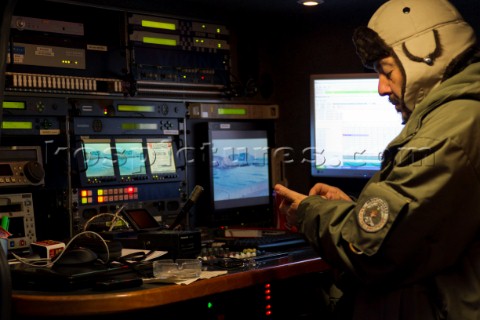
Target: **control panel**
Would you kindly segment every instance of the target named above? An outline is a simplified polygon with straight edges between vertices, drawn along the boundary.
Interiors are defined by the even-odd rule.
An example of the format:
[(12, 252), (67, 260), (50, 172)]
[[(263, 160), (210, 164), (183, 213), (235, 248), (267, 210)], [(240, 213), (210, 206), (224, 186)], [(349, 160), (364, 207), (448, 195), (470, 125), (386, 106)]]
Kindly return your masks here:
[(8, 249), (17, 249), (29, 247), (31, 243), (36, 241), (36, 237), (34, 213), (32, 193), (21, 193), (19, 194), (4, 194), (0, 195), (0, 216), (3, 217), (5, 216), (9, 218), (9, 231), (12, 235), (8, 239)]
[(5, 187), (36, 186), (44, 184), (44, 179), (45, 173), (42, 164), (41, 149), (37, 146), (12, 146), (10, 147), (0, 147), (0, 188)]

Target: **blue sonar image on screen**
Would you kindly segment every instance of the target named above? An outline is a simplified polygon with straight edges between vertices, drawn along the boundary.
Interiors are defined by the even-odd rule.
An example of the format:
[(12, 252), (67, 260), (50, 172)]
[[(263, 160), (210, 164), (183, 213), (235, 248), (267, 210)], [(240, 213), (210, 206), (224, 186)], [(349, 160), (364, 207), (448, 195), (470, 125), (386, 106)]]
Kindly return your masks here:
[(138, 175), (146, 174), (145, 159), (143, 147), (141, 140), (137, 141), (132, 141), (116, 140), (115, 145), (119, 171), (121, 176)]
[(86, 170), (86, 178), (97, 177), (112, 177), (115, 175), (114, 172), (111, 147), (109, 142), (84, 142), (84, 158)]
[[(212, 143), (212, 157), (213, 187), (214, 201), (217, 209), (222, 209), (222, 201), (245, 199), (244, 205), (252, 205), (268, 203), (269, 191), (269, 170), (268, 145), (267, 138), (258, 138), (218, 139), (213, 136)], [(239, 206), (243, 205), (240, 201)]]

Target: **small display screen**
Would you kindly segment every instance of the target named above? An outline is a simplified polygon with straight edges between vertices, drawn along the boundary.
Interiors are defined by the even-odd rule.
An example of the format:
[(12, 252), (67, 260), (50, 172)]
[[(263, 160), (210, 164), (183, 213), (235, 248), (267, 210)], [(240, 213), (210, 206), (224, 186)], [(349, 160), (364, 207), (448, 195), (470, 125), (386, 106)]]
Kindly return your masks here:
[(20, 149), (12, 149), (8, 150), (8, 149), (1, 150), (0, 155), (0, 161), (3, 161), (7, 162), (12, 161), (36, 161), (38, 157), (37, 155), (37, 151), (33, 146), (30, 150), (30, 148)]
[(95, 140), (94, 139), (90, 140), (84, 140), (83, 152), (84, 156), (84, 162), (86, 170), (86, 178), (99, 177), (113, 177), (115, 176), (112, 157), (112, 150), (109, 139), (99, 139)]
[(25, 102), (9, 101), (4, 101), (3, 104), (3, 108), (6, 109), (13, 109), (24, 110), (26, 109), (26, 105)]
[(137, 105), (118, 105), (118, 111), (131, 112), (153, 112), (155, 111), (155, 107), (154, 106), (144, 105), (145, 106)]
[(147, 146), (149, 161), (150, 168), (152, 174), (172, 173), (176, 173), (176, 166), (175, 161), (173, 144), (170, 139), (147, 139)]
[(143, 209), (129, 209), (125, 210), (124, 214), (128, 220), (132, 223), (134, 228), (138, 231), (143, 230), (159, 228), (160, 226), (158, 222), (155, 219), (147, 210)]
[(22, 238), (26, 236), (25, 231), (26, 231), (24, 217), (20, 216), (15, 216), (17, 217), (12, 217), (10, 218), (8, 231), (13, 235), (9, 236), (12, 238)]
[(141, 175), (146, 174), (145, 160), (143, 148), (142, 140), (130, 139), (117, 139), (115, 141), (116, 153), (118, 164), (119, 171), (121, 176), (136, 175)]
[(33, 123), (29, 121), (3, 121), (2, 124), (2, 129), (9, 130), (7, 129), (15, 130), (28, 129), (32, 129), (33, 127)]
[(13, 172), (9, 164), (0, 164), (0, 176), (13, 176)]

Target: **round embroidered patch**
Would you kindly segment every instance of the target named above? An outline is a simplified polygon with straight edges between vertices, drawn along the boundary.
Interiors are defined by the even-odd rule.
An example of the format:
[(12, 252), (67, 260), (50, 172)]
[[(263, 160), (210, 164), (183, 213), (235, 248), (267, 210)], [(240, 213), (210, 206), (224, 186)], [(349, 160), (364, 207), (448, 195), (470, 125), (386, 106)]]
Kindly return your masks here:
[(360, 226), (364, 231), (369, 232), (376, 232), (384, 227), (388, 220), (389, 212), (389, 208), (387, 203), (383, 199), (377, 198), (371, 198), (364, 203), (358, 214), (358, 222)]

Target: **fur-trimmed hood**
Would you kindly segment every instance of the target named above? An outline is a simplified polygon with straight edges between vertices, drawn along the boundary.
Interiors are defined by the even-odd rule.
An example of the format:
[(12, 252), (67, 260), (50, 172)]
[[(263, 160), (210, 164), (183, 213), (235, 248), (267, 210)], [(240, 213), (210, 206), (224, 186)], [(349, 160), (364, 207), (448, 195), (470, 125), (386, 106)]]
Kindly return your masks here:
[(405, 78), (403, 93), (403, 102), (411, 110), (426, 97), (428, 93), (445, 79), (447, 71), (467, 52), (475, 45), (476, 41), (475, 33), (469, 24), (465, 22), (459, 12), (446, 0), (390, 0), (381, 6), (372, 17), (367, 27), (360, 27), (355, 31), (353, 39), (359, 56), (366, 67), (372, 68), (375, 61), (388, 56), (393, 56), (401, 65)]

